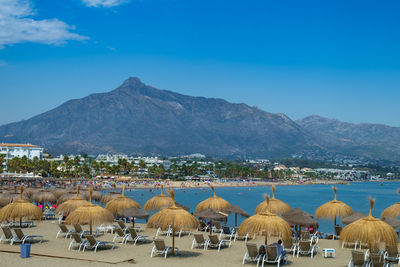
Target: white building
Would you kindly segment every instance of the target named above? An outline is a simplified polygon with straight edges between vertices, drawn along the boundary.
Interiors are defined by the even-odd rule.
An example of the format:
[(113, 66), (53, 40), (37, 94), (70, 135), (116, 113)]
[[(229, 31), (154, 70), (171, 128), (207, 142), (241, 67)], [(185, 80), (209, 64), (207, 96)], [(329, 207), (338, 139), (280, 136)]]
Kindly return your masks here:
[(39, 160), (43, 158), (43, 148), (40, 147), (35, 145), (27, 144), (16, 144), (0, 143), (0, 154), (1, 154), (5, 155), (5, 159), (6, 163), (9, 159), (11, 159), (15, 157), (20, 157), (26, 156), (28, 159), (33, 160), (36, 156)]

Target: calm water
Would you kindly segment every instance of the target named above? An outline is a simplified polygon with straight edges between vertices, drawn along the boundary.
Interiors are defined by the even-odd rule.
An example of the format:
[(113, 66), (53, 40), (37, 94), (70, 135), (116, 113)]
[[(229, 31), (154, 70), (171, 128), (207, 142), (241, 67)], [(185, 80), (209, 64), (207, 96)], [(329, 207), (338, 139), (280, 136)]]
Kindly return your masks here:
[[(400, 182), (385, 182), (382, 187), (376, 182), (370, 183), (353, 183), (349, 185), (337, 185), (338, 191), (338, 199), (353, 207), (354, 212), (358, 211), (368, 214), (369, 210), (369, 202), (368, 200), (370, 196), (376, 199), (373, 215), (379, 218), (382, 211), (387, 207), (398, 201), (400, 197), (397, 193), (397, 190), (400, 186)], [(302, 185), (300, 186), (278, 186), (276, 192), (275, 197), (287, 203), (293, 208), (297, 207), (314, 215), (315, 210), (322, 204), (333, 199), (334, 195), (331, 185)], [(233, 188), (216, 188), (216, 194), (229, 202), (233, 205), (237, 204), (252, 216), (257, 205), (265, 199), (264, 196), (267, 193), (271, 195), (271, 187), (237, 187)], [(194, 189), (175, 189), (176, 201), (191, 208), (189, 212), (194, 212), (196, 205), (201, 201), (213, 195), (212, 191), (206, 187), (204, 191), (198, 188)], [(160, 190), (155, 190), (134, 189), (130, 192), (125, 193), (129, 196), (140, 203), (142, 207), (147, 200), (156, 195), (160, 194)], [(323, 220), (319, 221), (320, 226), (319, 230), (323, 232), (331, 232), (333, 227), (333, 222)], [(234, 215), (230, 215), (228, 219), (228, 225), (234, 226)], [(244, 219), (238, 215), (238, 223), (240, 224)]]

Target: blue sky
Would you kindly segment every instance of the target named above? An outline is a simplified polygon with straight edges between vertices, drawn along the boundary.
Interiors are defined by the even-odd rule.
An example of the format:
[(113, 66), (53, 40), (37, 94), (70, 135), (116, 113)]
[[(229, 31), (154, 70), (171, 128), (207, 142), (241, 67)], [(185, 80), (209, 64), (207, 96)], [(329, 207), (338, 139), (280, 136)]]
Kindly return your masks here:
[(109, 0), (0, 0), (0, 84), (1, 100), (0, 111), (0, 124), (27, 119), (57, 106), (70, 99), (83, 97), (91, 93), (110, 91), (130, 76), (138, 76), (147, 84), (189, 95), (223, 98), (232, 102), (243, 102), (274, 113), (283, 112), (293, 119), (315, 114), (351, 122), (369, 122), (400, 126), (400, 1), (251, 1)]

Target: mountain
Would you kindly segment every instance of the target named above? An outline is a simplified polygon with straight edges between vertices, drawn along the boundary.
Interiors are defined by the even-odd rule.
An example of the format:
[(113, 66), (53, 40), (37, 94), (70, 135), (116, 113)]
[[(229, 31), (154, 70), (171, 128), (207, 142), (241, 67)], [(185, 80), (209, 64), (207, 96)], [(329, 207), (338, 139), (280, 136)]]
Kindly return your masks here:
[(272, 114), (244, 104), (233, 104), (221, 99), (187, 96), (165, 90), (160, 90), (142, 83), (138, 78), (129, 78), (119, 87), (109, 92), (93, 94), (81, 99), (70, 100), (54, 109), (24, 121), (4, 125), (0, 127), (0, 142), (28, 142), (42, 146), (48, 151), (55, 154), (84, 152), (94, 154), (111, 152), (174, 155), (187, 154), (197, 152), (208, 155), (219, 156), (262, 157), (286, 157), (294, 153), (314, 151), (319, 152), (324, 150), (316, 141), (312, 134), (283, 114)]
[(332, 153), (337, 153), (370, 159), (376, 159), (396, 161), (400, 158), (400, 127), (392, 127), (380, 124), (373, 124), (363, 123), (357, 124), (342, 122), (334, 119), (330, 119), (315, 115), (295, 121), (302, 127), (317, 138), (315, 141)]

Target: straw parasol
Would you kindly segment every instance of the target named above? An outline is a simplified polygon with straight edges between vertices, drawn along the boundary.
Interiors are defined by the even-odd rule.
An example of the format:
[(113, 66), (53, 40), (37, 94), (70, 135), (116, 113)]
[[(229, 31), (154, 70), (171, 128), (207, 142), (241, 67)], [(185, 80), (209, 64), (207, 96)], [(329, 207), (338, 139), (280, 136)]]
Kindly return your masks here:
[(27, 188), (24, 190), (23, 197), (23, 198), (32, 202), (33, 200), (33, 196), (36, 192), (36, 190), (32, 188)]
[(264, 235), (265, 237), (265, 244), (267, 245), (268, 236), (280, 236), (284, 240), (289, 240), (291, 236), (291, 232), (290, 225), (280, 217), (276, 214), (268, 211), (269, 198), (267, 195), (267, 207), (266, 211), (256, 214), (246, 219), (240, 226), (238, 230), (238, 234), (243, 236), (247, 234)]
[(358, 241), (362, 243), (367, 243), (370, 250), (378, 243), (383, 242), (389, 246), (393, 245), (397, 246), (398, 238), (396, 231), (388, 224), (379, 219), (372, 216), (372, 212), (373, 206), (375, 201), (370, 197), (370, 211), (368, 216), (360, 219), (346, 226), (342, 231), (339, 239), (343, 242), (345, 240), (348, 242), (353, 242)]
[(111, 200), (121, 195), (120, 192), (115, 191), (111, 191), (101, 197), (100, 202), (100, 203), (104, 205), (110, 201)]
[(125, 188), (125, 184), (123, 187), (122, 194), (119, 196), (111, 200), (107, 203), (105, 208), (112, 212), (113, 214), (117, 214), (119, 212), (118, 211), (132, 207), (136, 207), (140, 209), (140, 204), (128, 197), (124, 196)]
[(174, 198), (175, 198), (174, 192), (171, 189), (169, 192), (174, 204), (170, 207), (163, 209), (151, 216), (147, 224), (147, 227), (156, 228), (160, 227), (163, 230), (167, 230), (170, 226), (172, 229), (172, 255), (174, 255), (175, 237), (175, 231), (182, 229), (193, 229), (197, 228), (199, 223), (195, 217), (191, 214), (183, 209), (176, 206)]
[(242, 209), (237, 205), (229, 207), (228, 207), (222, 210), (222, 212), (230, 214), (233, 213), (235, 213), (235, 227), (237, 227), (237, 216), (238, 214), (244, 217), (248, 218), (250, 215)]
[(196, 208), (196, 212), (199, 211), (209, 209), (213, 209), (219, 211), (220, 211), (225, 208), (227, 208), (231, 206), (231, 204), (222, 198), (217, 196), (215, 193), (215, 190), (213, 186), (210, 186), (213, 192), (213, 196), (199, 203)]
[(266, 200), (262, 202), (256, 207), (255, 212), (256, 213), (264, 212), (268, 210), (266, 208), (268, 207), (269, 210), (267, 211), (279, 214), (282, 214), (292, 210), (290, 206), (284, 202), (280, 200), (275, 198), (275, 189), (276, 191), (275, 185), (272, 185), (272, 197), (269, 201), (269, 203), (268, 205)]
[(35, 205), (22, 198), (24, 189), (21, 185), (20, 192), (20, 198), (4, 207), (0, 210), (0, 220), (1, 222), (9, 219), (19, 219), (20, 225), (21, 228), (22, 226), (22, 218), (24, 218), (36, 220), (40, 220), (42, 216), (42, 211)]
[(5, 193), (1, 193), (0, 196), (0, 207), (4, 207), (5, 206), (11, 202), (11, 200)]
[(82, 206), (76, 209), (67, 216), (66, 220), (66, 224), (90, 224), (90, 234), (92, 234), (92, 224), (99, 224), (107, 222), (113, 222), (114, 218), (112, 213), (108, 210), (98, 205), (92, 204), (92, 194), (93, 190), (91, 187), (89, 190), (89, 203)]
[[(100, 201), (102, 197), (102, 196), (101, 192), (93, 190), (92, 189), (92, 194), (91, 199), (95, 201)], [(90, 190), (89, 190), (87, 191), (83, 194), (83, 195), (86, 200), (89, 200), (90, 198), (89, 193), (90, 195)]]
[(353, 214), (342, 219), (341, 220), (342, 223), (345, 224), (349, 224), (356, 221), (360, 219), (368, 216), (369, 215), (359, 212), (357, 212)]
[(160, 195), (155, 196), (147, 201), (144, 206), (144, 210), (149, 211), (154, 210), (158, 210), (164, 207), (168, 207), (173, 205), (173, 201), (172, 200), (168, 195), (164, 195), (164, 189), (162, 184), (161, 187), (161, 191)]
[(312, 215), (298, 208), (295, 209), (290, 211), (282, 215), (282, 218), (289, 223), (294, 225), (298, 225), (307, 227), (311, 227), (318, 228), (318, 222), (314, 219)]
[(64, 214), (66, 216), (68, 215), (76, 209), (84, 205), (86, 205), (90, 203), (88, 202), (79, 195), (80, 190), (80, 186), (77, 186), (76, 196), (64, 202), (60, 205), (57, 207), (56, 212), (60, 212)]
[(37, 203), (44, 203), (46, 202), (51, 203), (55, 203), (56, 201), (56, 196), (51, 191), (39, 190), (41, 191), (37, 191), (32, 197), (32, 200)]
[[(210, 220), (210, 224), (211, 226), (213, 225), (213, 221), (222, 221), (226, 222), (228, 214), (218, 211), (212, 209), (209, 209), (200, 211), (194, 213), (194, 217), (195, 216), (199, 217), (199, 219), (206, 219)], [(210, 234), (212, 234), (212, 227), (210, 227)]]
[(120, 211), (119, 211), (117, 215), (121, 217), (132, 217), (132, 225), (134, 228), (134, 224), (135, 218), (141, 219), (145, 219), (147, 220), (150, 214), (134, 206)]
[(383, 221), (390, 225), (391, 226), (395, 229), (399, 227), (400, 225), (400, 220), (397, 219), (393, 217), (384, 217), (386, 218), (382, 218), (382, 222)]
[(52, 190), (53, 193), (56, 197), (58, 199), (63, 195), (67, 193), (67, 191), (63, 188), (56, 188)]
[(334, 187), (331, 188), (334, 190), (334, 200), (327, 202), (319, 207), (316, 211), (315, 214), (317, 219), (322, 218), (332, 220), (334, 221), (334, 226), (336, 226), (336, 221), (337, 217), (343, 218), (353, 214), (354, 213), (351, 207), (344, 203), (345, 202), (339, 201), (337, 199), (337, 189)]
[[(396, 217), (400, 216), (400, 202), (398, 202), (390, 206), (383, 211), (381, 215), (382, 218), (389, 217)], [(400, 189), (398, 189), (397, 192), (400, 193)]]

